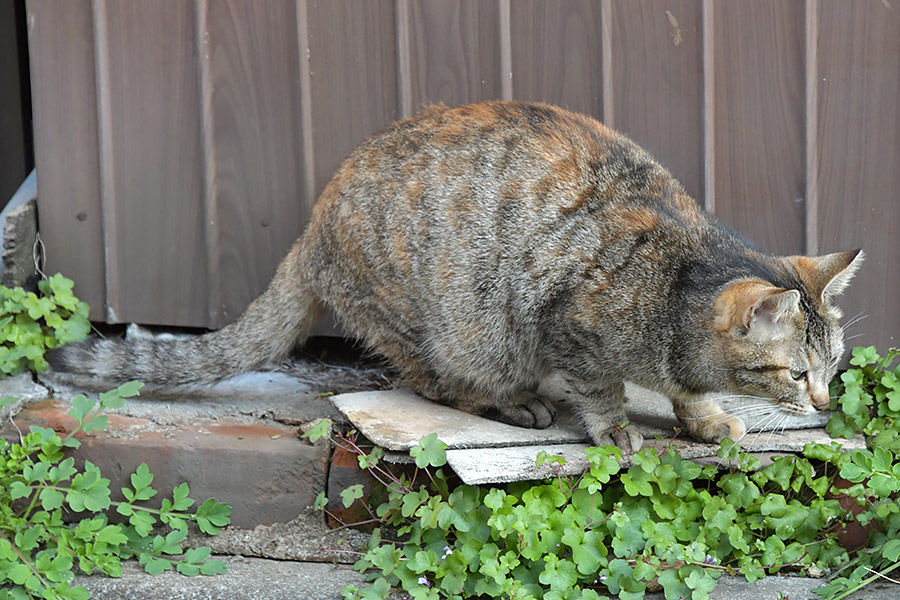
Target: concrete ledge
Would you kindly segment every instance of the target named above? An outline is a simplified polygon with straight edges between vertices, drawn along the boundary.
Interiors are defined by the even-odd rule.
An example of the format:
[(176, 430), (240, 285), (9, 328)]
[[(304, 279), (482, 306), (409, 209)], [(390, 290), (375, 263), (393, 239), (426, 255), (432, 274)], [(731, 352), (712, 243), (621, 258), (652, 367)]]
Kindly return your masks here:
[(364, 577), (346, 567), (317, 563), (288, 562), (236, 556), (238, 557), (216, 557), (228, 562), (228, 573), (212, 577), (199, 576), (186, 577), (174, 572), (168, 572), (155, 576), (147, 575), (136, 562), (130, 561), (124, 565), (123, 577), (115, 579), (101, 576), (78, 576), (73, 584), (85, 586), (91, 593), (93, 600), (157, 600), (163, 598), (171, 600), (336, 600), (342, 598), (340, 591), (347, 584), (363, 585)]
[[(290, 562), (240, 557), (217, 557), (227, 561), (229, 570), (228, 574), (212, 577), (187, 577), (171, 572), (155, 576), (148, 575), (134, 562), (126, 563), (123, 578), (115, 579), (100, 576), (76, 577), (74, 584), (86, 586), (94, 600), (156, 600), (163, 597), (172, 600), (242, 600), (250, 598), (257, 600), (338, 600), (342, 598), (340, 591), (346, 584), (364, 585), (364, 577), (344, 566), (302, 562)], [(741, 577), (722, 576), (710, 596), (711, 600), (773, 600), (780, 598), (795, 600), (818, 600), (811, 590), (822, 585), (824, 580), (807, 578), (775, 576), (762, 579), (751, 584)], [(900, 586), (886, 582), (872, 584), (849, 596), (849, 600), (897, 600)], [(646, 600), (665, 600), (662, 592), (645, 594)], [(394, 599), (409, 599), (408, 594), (393, 594)]]

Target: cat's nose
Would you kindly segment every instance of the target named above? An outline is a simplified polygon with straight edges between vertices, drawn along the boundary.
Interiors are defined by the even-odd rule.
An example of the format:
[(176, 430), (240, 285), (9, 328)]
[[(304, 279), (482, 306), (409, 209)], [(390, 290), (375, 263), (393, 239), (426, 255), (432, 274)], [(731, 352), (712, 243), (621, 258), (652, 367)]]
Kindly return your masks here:
[(812, 405), (813, 403), (814, 408), (821, 411), (826, 409), (829, 407), (830, 401), (828, 394), (827, 393), (823, 395), (815, 395), (811, 397)]

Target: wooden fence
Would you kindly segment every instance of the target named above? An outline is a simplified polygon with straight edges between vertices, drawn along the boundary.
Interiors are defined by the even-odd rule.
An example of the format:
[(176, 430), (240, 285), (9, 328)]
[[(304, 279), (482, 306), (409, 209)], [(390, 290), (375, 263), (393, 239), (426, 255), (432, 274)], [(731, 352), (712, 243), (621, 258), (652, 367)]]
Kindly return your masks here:
[(865, 246), (870, 258), (842, 303), (849, 316), (865, 311), (856, 342), (898, 346), (900, 275), (900, 0), (640, 0), (193, 0), (27, 0), (42, 236), (47, 250), (47, 268), (75, 278), (78, 294), (93, 306), (92, 318), (105, 321), (217, 327), (233, 319), (263, 288), (292, 241), (302, 231), (314, 199), (342, 158), (366, 136), (431, 101), (453, 104), (495, 98), (547, 101), (594, 115), (648, 147), (712, 211), (763, 246), (778, 253), (825, 252)]

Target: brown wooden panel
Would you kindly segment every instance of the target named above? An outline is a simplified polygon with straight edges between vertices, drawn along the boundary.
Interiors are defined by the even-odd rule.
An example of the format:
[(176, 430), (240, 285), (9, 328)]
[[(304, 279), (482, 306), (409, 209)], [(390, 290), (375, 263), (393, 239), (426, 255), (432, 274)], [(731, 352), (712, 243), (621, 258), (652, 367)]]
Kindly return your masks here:
[(515, 0), (510, 3), (510, 23), (513, 97), (520, 100), (543, 101), (598, 117), (603, 118), (601, 40), (601, 3), (593, 0)]
[(868, 317), (849, 330), (847, 335), (862, 334), (847, 345), (877, 345), (881, 350), (900, 345), (900, 311), (896, 310), (900, 289), (900, 136), (900, 13), (900, 4), (895, 0), (888, 4), (879, 0), (845, 2), (828, 0), (819, 3), (819, 40), (817, 51), (818, 141), (818, 228), (820, 253), (864, 247), (868, 257), (854, 283), (840, 303), (849, 317), (861, 312)]
[(111, 320), (182, 325), (204, 324), (208, 321), (207, 283), (203, 197), (196, 30), (192, 3), (167, 3), (164, 9), (152, 2), (99, 2), (99, 14), (104, 29), (106, 56), (100, 57), (104, 116), (101, 126), (101, 145), (104, 206), (107, 222), (108, 302)]
[(762, 0), (754, 2), (713, 2), (715, 113), (713, 117), (715, 166), (715, 207), (717, 215), (734, 226), (763, 248), (777, 253), (798, 254), (804, 249), (805, 137), (804, 32), (804, 3), (778, 0)]
[(397, 63), (397, 45), (393, 2), (389, 0), (373, 0), (362, 2), (347, 0), (330, 0), (326, 2), (306, 2), (306, 10), (309, 47), (308, 51), (310, 85), (312, 134), (315, 157), (315, 183), (318, 195), (342, 160), (364, 139), (399, 118)]
[(76, 281), (75, 293), (91, 306), (91, 319), (103, 319), (105, 315), (105, 286), (102, 214), (100, 199), (97, 116), (93, 27), (89, 0), (58, 2), (54, 0), (30, 0), (27, 4), (29, 26), (29, 42), (35, 145), (35, 160), (37, 167), (41, 235), (46, 249), (46, 272), (60, 272)]
[(408, 5), (409, 30), (410, 96), (413, 112), (417, 111), (422, 105), (439, 101), (450, 106), (501, 97), (499, 14), (497, 3), (480, 0), (448, 0), (437, 2), (426, 0), (412, 0)]
[(699, 0), (643, 0), (639, 2), (612, 3), (611, 50), (613, 109), (615, 128), (635, 139), (673, 172), (691, 194), (702, 202), (703, 164), (703, 85), (701, 7)]
[(26, 146), (25, 129), (31, 125), (23, 122), (24, 113), (22, 103), (22, 82), (19, 64), (20, 55), (17, 33), (19, 5), (13, 2), (0, 3), (0, 81), (4, 82), (0, 89), (0, 141), (0, 190), (0, 205), (5, 205), (28, 174), (26, 167)]
[(211, 94), (206, 138), (210, 143), (207, 153), (209, 183), (207, 193), (211, 203), (209, 219), (215, 235), (208, 236), (211, 274), (210, 309), (213, 327), (232, 321), (263, 290), (274, 272), (275, 267), (302, 230), (311, 210), (313, 198), (304, 199), (302, 191), (303, 173), (300, 110), (296, 9), (294, 0), (277, 0), (261, 3), (250, 0), (232, 0), (228, 2), (212, 2), (208, 5), (206, 46)]

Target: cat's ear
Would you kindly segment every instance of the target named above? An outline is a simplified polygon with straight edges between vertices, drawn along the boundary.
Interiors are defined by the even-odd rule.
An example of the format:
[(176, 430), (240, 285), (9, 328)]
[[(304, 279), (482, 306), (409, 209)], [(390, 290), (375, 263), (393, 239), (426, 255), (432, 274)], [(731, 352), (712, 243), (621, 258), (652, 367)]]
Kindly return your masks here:
[(791, 263), (809, 289), (812, 296), (824, 303), (829, 301), (833, 297), (843, 292), (861, 265), (864, 258), (864, 252), (860, 249), (842, 252), (815, 257), (793, 256), (786, 259)]
[(730, 283), (721, 291), (714, 304), (713, 313), (713, 324), (716, 331), (725, 332), (736, 328), (741, 331), (762, 339), (777, 337), (783, 333), (791, 317), (799, 312), (800, 291), (780, 288), (759, 280), (739, 280)]

